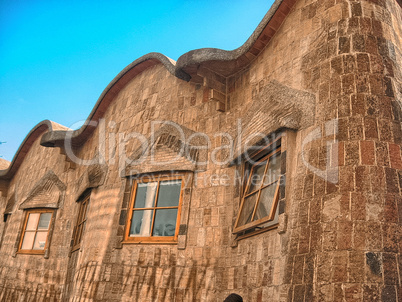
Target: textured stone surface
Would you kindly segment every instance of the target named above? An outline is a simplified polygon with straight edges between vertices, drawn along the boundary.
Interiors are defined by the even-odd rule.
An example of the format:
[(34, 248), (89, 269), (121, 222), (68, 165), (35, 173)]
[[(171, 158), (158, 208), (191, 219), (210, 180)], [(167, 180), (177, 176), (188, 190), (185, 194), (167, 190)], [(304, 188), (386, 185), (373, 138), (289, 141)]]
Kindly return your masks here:
[[(53, 171), (48, 171), (39, 182), (35, 184), (34, 188), (29, 192), (28, 196), (19, 206), (20, 210), (36, 208), (59, 208), (61, 202), (61, 207), (64, 200), (64, 195), (66, 188), (65, 184), (62, 182), (60, 180)], [(17, 202), (17, 200), (13, 199)]]
[[(371, 1), (327, 0), (285, 1), (282, 7), (279, 0), (266, 18), (268, 26), (261, 24), (246, 53), (257, 47), (255, 56), (242, 62), (242, 55), (229, 63), (203, 61), (203, 51), (190, 52), (192, 59), (180, 64), (191, 77), (190, 83), (177, 76), (173, 67), (153, 56), (137, 62), (126, 69), (106, 88), (89, 119), (100, 122), (97, 127), (84, 127), (77, 131), (73, 150), (76, 157), (96, 162), (89, 165), (75, 164), (63, 148), (48, 148), (61, 142), (67, 132), (46, 122), (39, 124), (27, 137), (9, 168), (0, 172), (0, 207), (8, 212), (7, 220), (0, 221), (0, 301), (83, 300), (98, 301), (222, 301), (230, 292), (238, 292), (247, 301), (399, 301), (401, 297), (401, 239), (402, 212), (401, 181), (402, 11), (396, 0)], [(130, 137), (130, 133), (139, 133), (146, 139), (150, 138), (151, 121), (173, 121), (193, 132), (204, 132), (212, 142), (206, 156), (208, 163), (203, 170), (193, 173), (192, 186), (188, 188), (178, 245), (150, 245), (122, 244), (127, 205), (130, 195), (130, 184), (121, 176), (122, 170), (118, 155), (122, 148), (130, 157), (138, 151), (139, 141)], [(282, 147), (286, 154), (283, 170), (286, 174), (286, 187), (281, 191), (279, 228), (238, 240), (232, 234), (241, 196), (241, 182), (232, 182), (241, 172), (241, 165), (214, 164), (211, 157), (230, 162), (233, 158), (224, 149), (214, 150), (227, 144), (226, 140), (214, 134), (224, 132), (235, 136), (239, 118), (244, 129), (249, 125), (265, 133), (286, 127)], [(51, 244), (48, 256), (13, 254), (25, 215), (20, 206), (31, 194), (50, 169), (65, 186), (64, 204), (56, 212)], [(79, 206), (76, 199), (89, 187), (91, 192), (86, 228), (80, 249), (71, 253), (70, 246)], [(155, 146), (160, 158), (168, 159), (176, 154), (175, 144), (166, 136)], [(217, 111), (216, 104), (210, 100), (210, 89), (226, 89), (225, 112)], [(182, 169), (189, 161), (179, 161), (168, 169)], [(144, 165), (142, 172), (155, 171), (155, 166)], [(232, 64), (224, 77), (216, 74)], [(210, 56), (216, 59), (225, 52), (215, 51)], [(124, 143), (116, 148), (120, 138)]]

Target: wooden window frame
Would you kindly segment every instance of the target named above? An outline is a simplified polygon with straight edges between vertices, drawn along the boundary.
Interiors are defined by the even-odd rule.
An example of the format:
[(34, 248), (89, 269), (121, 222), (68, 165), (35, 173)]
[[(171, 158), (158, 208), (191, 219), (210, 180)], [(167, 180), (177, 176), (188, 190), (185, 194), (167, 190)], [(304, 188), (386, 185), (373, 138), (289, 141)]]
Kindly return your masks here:
[(72, 252), (73, 252), (79, 249), (81, 245), (83, 233), (83, 228), (85, 227), (87, 219), (88, 210), (90, 199), (90, 193), (88, 193), (82, 199), (79, 203), (80, 204), (76, 222), (73, 234)]
[[(127, 222), (126, 220), (124, 239), (122, 243), (149, 244), (177, 244), (178, 235), (179, 235), (180, 222), (182, 206), (184, 187), (185, 183), (185, 179), (184, 175), (180, 174), (174, 175), (161, 175), (142, 177), (139, 179), (133, 179), (133, 183), (131, 191), (130, 201), (130, 205), (128, 209)], [(178, 210), (176, 220), (176, 225), (175, 232), (174, 236), (152, 236), (153, 231), (154, 227), (155, 217), (155, 211), (159, 209), (177, 209)], [(181, 186), (180, 195), (178, 203), (178, 206), (166, 207), (158, 207), (157, 203), (158, 205), (160, 182), (167, 180), (181, 180)], [(137, 210), (153, 210), (152, 220), (151, 225), (150, 236), (146, 237), (142, 236), (130, 236), (130, 231), (132, 222), (133, 214), (134, 209)], [(155, 202), (154, 207), (144, 208), (134, 208), (135, 202), (135, 198), (137, 189), (139, 183), (147, 183), (150, 182), (158, 182), (156, 191), (155, 196)]]
[[(241, 233), (256, 228), (262, 224), (272, 221), (275, 217), (278, 206), (279, 198), (279, 189), (281, 180), (281, 176), (275, 181), (265, 185), (264, 184), (269, 165), (269, 159), (274, 156), (282, 153), (281, 151), (280, 140), (278, 146), (274, 147), (275, 142), (269, 145), (253, 155), (254, 162), (248, 170), (247, 167), (247, 162), (244, 167), (244, 175), (248, 178), (245, 184), (241, 201), (236, 220), (234, 226), (233, 233)], [(257, 209), (260, 202), (261, 192), (263, 189), (275, 183), (277, 182), (273, 199), (273, 203), (269, 215), (254, 221), (253, 220), (256, 214)], [(251, 222), (240, 226), (238, 225), (245, 202), (245, 198), (254, 194), (258, 194), (253, 210)], [(260, 163), (266, 161), (267, 161), (260, 187), (252, 192), (247, 193), (253, 173), (253, 171)], [(278, 225), (274, 224), (256, 231), (255, 234), (260, 233), (266, 230), (270, 230)], [(244, 236), (249, 238), (250, 235)]]
[[(53, 209), (29, 209), (31, 210), (26, 210), (24, 222), (21, 236), (20, 241), (18, 247), (18, 252), (16, 253), (23, 254), (28, 254), (43, 255), (48, 248), (49, 242), (49, 235), (51, 231), (52, 220), (53, 220), (55, 210)], [(39, 214), (41, 215), (43, 213), (51, 213), (52, 215), (49, 222), (49, 226), (47, 230), (46, 241), (44, 248), (41, 250), (33, 250), (35, 249), (25, 250), (21, 249), (25, 234), (28, 220), (30, 214)], [(38, 221), (38, 222), (36, 227), (34, 239), (33, 243), (34, 245), (36, 235), (38, 232), (38, 226), (40, 219), (40, 215)]]

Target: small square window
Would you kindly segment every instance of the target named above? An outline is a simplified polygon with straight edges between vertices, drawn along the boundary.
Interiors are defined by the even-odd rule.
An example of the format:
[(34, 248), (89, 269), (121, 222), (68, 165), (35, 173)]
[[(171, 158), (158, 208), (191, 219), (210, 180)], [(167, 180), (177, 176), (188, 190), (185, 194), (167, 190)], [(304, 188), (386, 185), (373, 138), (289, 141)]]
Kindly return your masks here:
[(278, 223), (278, 213), (277, 208), (279, 197), (280, 176), (281, 166), (281, 150), (279, 146), (274, 149), (270, 146), (261, 151), (253, 158), (251, 162), (246, 165), (245, 172), (245, 187), (241, 201), (240, 207), (233, 232), (236, 233), (248, 232), (254, 230), (262, 229), (272, 227)]
[(19, 246), (19, 253), (44, 254), (44, 252), (47, 247), (48, 242), (48, 237), (50, 225), (54, 210), (40, 210), (36, 209), (27, 211), (24, 223), (24, 227)]
[(82, 200), (80, 203), (79, 213), (78, 214), (76, 226), (74, 231), (73, 240), (73, 246), (72, 251), (79, 250), (80, 246), (85, 229), (87, 217), (88, 208), (90, 197), (88, 193)]
[(156, 177), (149, 177), (139, 180), (134, 181), (132, 191), (128, 218), (126, 227), (125, 242), (156, 242), (175, 243), (177, 239), (181, 206), (183, 180), (181, 176), (160, 176)]

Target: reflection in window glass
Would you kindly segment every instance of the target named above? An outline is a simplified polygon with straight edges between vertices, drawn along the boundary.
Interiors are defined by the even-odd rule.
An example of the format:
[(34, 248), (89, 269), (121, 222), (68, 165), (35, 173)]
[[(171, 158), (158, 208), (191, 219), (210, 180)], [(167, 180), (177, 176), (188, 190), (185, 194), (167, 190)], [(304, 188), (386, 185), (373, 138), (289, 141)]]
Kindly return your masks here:
[(158, 207), (165, 207), (178, 206), (179, 198), (180, 198), (181, 184), (181, 180), (175, 180), (173, 181), (162, 181), (160, 184), (158, 198)]
[(27, 227), (26, 225), (26, 230), (36, 230), (36, 229), (40, 215), (39, 213), (31, 213), (33, 214), (29, 214), (28, 218)]
[(275, 183), (268, 186), (261, 190), (261, 194), (260, 199), (254, 219), (255, 220), (257, 220), (265, 217), (269, 215), (271, 211), (276, 189), (276, 183)]
[(248, 178), (246, 182), (245, 181), (246, 186), (239, 211), (234, 230), (234, 232), (240, 232), (252, 229), (258, 227), (260, 228), (266, 226), (267, 224), (272, 225), (277, 219), (277, 212), (278, 194), (281, 163), (281, 154), (279, 147), (255, 161), (253, 166), (249, 167), (249, 172), (244, 173)]
[(30, 232), (26, 231), (24, 235), (24, 236), (22, 244), (21, 249), (25, 250), (29, 250), (33, 248), (32, 247), (34, 239), (36, 233), (31, 231)]
[(130, 232), (130, 236), (150, 236), (151, 226), (153, 211), (151, 210), (136, 210), (138, 211), (134, 211), (133, 215), (131, 228)]
[(250, 193), (260, 188), (264, 175), (265, 170), (266, 166), (266, 161), (259, 163), (253, 167), (251, 176), (249, 180), (249, 188), (247, 192)]
[(22, 238), (20, 244), (20, 251), (39, 251), (44, 250), (46, 246), (50, 223), (52, 216), (52, 211), (46, 210), (31, 210), (27, 212), (26, 223), (24, 228)]
[(242, 208), (239, 220), (239, 224), (242, 225), (243, 225), (251, 221), (252, 216), (255, 205), (257, 200), (258, 194), (258, 192), (252, 195), (247, 197), (244, 199), (244, 203)]
[(39, 226), (38, 224), (38, 229), (48, 229), (50, 222), (50, 221), (52, 214), (50, 213), (44, 213), (40, 215)]
[(269, 162), (269, 163), (266, 175), (264, 182), (264, 186), (272, 183), (278, 180), (280, 175), (280, 162), (281, 156), (279, 153), (278, 155), (272, 156)]
[(135, 208), (146, 208), (153, 207), (154, 205), (156, 192), (157, 184), (156, 182), (152, 182), (148, 183), (142, 183), (138, 184), (137, 189), (135, 201)]
[(133, 194), (135, 197), (132, 203), (128, 220), (130, 224), (126, 236), (126, 240), (135, 240), (136, 237), (141, 238), (137, 241), (142, 241), (145, 236), (149, 238), (145, 240), (157, 240), (162, 237), (173, 241), (177, 236), (179, 211), (182, 186), (182, 179), (178, 178), (161, 177), (150, 181), (138, 182), (133, 185)]
[(163, 209), (159, 210), (156, 210), (154, 226), (153, 232), (153, 236), (174, 236), (176, 227), (177, 209)]
[(79, 249), (83, 236), (85, 230), (87, 217), (88, 213), (88, 209), (90, 198), (90, 193), (86, 193), (88, 194), (79, 202), (79, 209), (77, 221), (75, 229), (75, 232), (73, 236), (73, 246), (72, 251)]
[(39, 231), (41, 232), (37, 232), (35, 238), (33, 249), (36, 250), (43, 250), (45, 247), (47, 235), (47, 232)]

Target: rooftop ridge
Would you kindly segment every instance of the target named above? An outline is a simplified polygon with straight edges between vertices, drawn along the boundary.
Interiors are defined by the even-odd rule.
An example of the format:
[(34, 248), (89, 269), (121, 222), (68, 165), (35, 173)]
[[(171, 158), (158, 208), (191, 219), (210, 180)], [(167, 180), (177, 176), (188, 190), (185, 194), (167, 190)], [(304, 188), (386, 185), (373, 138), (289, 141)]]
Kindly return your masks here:
[(203, 48), (189, 51), (180, 56), (177, 62), (166, 56), (160, 53), (152, 52), (140, 57), (128, 65), (117, 75), (113, 79), (103, 91), (97, 101), (82, 127), (76, 130), (72, 130), (49, 120), (45, 120), (39, 123), (30, 131), (21, 144), (7, 169), (0, 169), (0, 179), (11, 179), (14, 174), (18, 169), (28, 151), (36, 139), (42, 134), (40, 145), (47, 147), (58, 147), (62, 146), (67, 135), (71, 138), (74, 145), (82, 144), (97, 127), (90, 126), (102, 117), (118, 92), (132, 79), (147, 69), (158, 64), (162, 64), (171, 74), (184, 81), (190, 81), (196, 74), (196, 69), (194, 74), (190, 71), (194, 70), (194, 65), (198, 65), (206, 62), (228, 62), (235, 67), (231, 72), (232, 74), (242, 69), (252, 61), (266, 45), (278, 29), (293, 5), (298, 0), (276, 0), (257, 27), (245, 43), (236, 49), (230, 51), (213, 48)]

